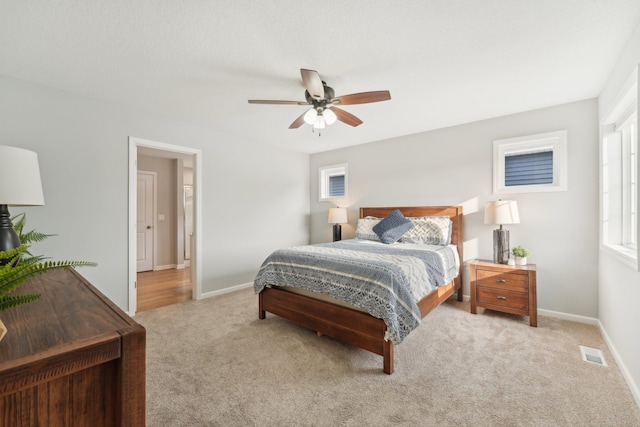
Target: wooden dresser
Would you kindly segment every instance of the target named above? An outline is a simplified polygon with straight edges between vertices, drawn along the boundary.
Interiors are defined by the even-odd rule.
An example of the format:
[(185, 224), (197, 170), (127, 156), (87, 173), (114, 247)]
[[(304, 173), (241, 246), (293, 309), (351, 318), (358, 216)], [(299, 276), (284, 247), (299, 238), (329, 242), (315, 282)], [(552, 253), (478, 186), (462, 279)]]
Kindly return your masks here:
[(145, 426), (145, 367), (146, 331), (74, 270), (54, 270), (31, 279), (18, 289), (17, 293), (39, 293), (43, 295), (38, 301), (0, 313), (1, 317), (9, 332), (0, 343), (0, 426)]
[(537, 327), (537, 298), (536, 265), (532, 264), (521, 266), (511, 266), (503, 264), (498, 264), (487, 261), (477, 260), (470, 263), (470, 305), (471, 313), (476, 314), (477, 306), (518, 315), (529, 316), (530, 326)]

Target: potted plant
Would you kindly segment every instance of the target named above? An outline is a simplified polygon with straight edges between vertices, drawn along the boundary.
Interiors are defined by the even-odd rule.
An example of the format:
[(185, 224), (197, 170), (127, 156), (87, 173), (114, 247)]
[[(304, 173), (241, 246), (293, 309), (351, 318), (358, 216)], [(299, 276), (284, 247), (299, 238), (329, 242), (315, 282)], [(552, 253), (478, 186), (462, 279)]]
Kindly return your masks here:
[[(95, 266), (95, 263), (83, 261), (52, 261), (41, 255), (32, 255), (29, 251), (32, 242), (40, 242), (51, 236), (34, 230), (24, 232), (25, 220), (25, 213), (12, 217), (12, 222), (21, 242), (21, 246), (7, 251), (0, 251), (0, 312), (35, 301), (40, 298), (40, 294), (12, 294), (18, 287), (25, 283), (27, 279), (54, 269), (65, 269), (84, 266)], [(0, 341), (8, 331), (4, 325), (0, 319)]]
[(525, 248), (521, 246), (518, 246), (512, 249), (512, 253), (514, 256), (516, 265), (526, 265), (527, 263), (527, 258), (530, 254), (530, 251)]

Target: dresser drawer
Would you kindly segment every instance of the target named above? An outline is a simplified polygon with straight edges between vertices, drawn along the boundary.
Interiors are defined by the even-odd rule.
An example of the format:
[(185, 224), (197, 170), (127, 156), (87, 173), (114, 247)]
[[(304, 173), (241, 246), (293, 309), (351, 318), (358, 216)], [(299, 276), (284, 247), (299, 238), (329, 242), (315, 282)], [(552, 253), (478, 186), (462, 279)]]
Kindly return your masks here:
[(478, 304), (490, 308), (489, 306), (492, 305), (503, 307), (507, 307), (512, 309), (525, 311), (529, 311), (529, 297), (527, 293), (518, 292), (481, 286), (476, 289), (476, 299)]
[(476, 280), (477, 286), (483, 286), (523, 292), (527, 292), (529, 287), (528, 278), (526, 275), (487, 270), (477, 269), (476, 272)]

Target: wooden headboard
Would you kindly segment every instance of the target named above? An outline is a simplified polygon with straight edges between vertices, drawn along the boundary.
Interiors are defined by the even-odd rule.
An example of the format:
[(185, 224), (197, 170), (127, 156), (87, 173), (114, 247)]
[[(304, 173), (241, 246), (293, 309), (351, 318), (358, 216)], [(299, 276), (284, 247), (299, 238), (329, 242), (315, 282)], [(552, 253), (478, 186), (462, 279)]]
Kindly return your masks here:
[(418, 206), (414, 207), (364, 207), (360, 208), (359, 217), (373, 216), (379, 218), (384, 218), (396, 209), (399, 209), (405, 217), (436, 216), (448, 216), (451, 218), (453, 225), (451, 240), (451, 244), (456, 245), (460, 261), (460, 267), (458, 277), (455, 279), (457, 288), (462, 286), (462, 277), (464, 269), (463, 246), (464, 241), (463, 226), (463, 210), (462, 206)]

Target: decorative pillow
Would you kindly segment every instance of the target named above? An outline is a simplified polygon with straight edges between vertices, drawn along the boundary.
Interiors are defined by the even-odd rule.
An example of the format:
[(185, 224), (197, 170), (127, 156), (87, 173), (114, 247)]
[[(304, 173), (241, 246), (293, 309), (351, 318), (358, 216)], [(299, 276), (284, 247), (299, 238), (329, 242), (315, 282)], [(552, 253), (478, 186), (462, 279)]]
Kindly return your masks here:
[(380, 241), (380, 240), (376, 233), (373, 231), (373, 227), (377, 225), (381, 220), (378, 218), (370, 216), (366, 216), (368, 217), (358, 219), (355, 235), (357, 239)]
[(409, 230), (414, 227), (414, 224), (408, 219), (404, 217), (400, 210), (396, 209), (372, 228), (373, 230), (378, 236), (383, 243), (388, 244), (396, 242)]
[(414, 217), (408, 219), (413, 223), (414, 227), (401, 237), (400, 241), (404, 243), (408, 243), (425, 244), (445, 246), (451, 244), (452, 222), (449, 216), (426, 216), (424, 217)]

